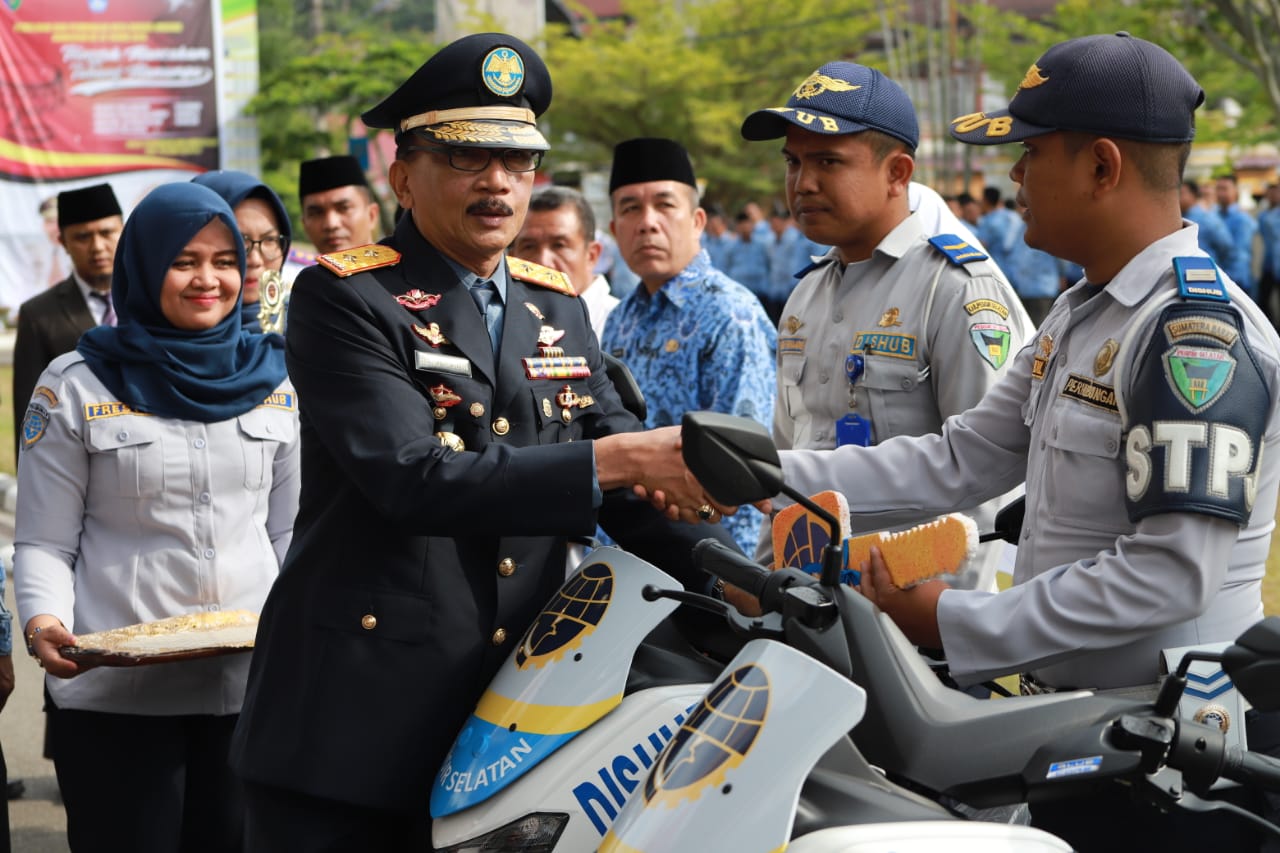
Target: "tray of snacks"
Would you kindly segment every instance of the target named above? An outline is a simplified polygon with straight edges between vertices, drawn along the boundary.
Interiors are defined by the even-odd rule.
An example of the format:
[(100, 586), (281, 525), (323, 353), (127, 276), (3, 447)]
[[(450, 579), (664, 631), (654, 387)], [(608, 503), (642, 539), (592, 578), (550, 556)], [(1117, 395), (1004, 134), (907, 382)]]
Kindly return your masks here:
[(247, 610), (228, 610), (199, 612), (77, 636), (77, 644), (60, 648), (63, 656), (80, 664), (90, 666), (134, 666), (194, 659), (247, 652), (253, 650), (259, 615)]

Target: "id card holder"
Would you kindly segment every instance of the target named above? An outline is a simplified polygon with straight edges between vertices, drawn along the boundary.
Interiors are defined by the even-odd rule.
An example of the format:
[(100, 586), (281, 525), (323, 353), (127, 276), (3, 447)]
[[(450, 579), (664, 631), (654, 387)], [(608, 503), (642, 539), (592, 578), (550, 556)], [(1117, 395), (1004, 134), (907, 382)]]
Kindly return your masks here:
[(856, 413), (849, 413), (835, 421), (836, 447), (851, 445), (858, 446), (868, 446), (872, 445), (871, 425), (868, 421)]

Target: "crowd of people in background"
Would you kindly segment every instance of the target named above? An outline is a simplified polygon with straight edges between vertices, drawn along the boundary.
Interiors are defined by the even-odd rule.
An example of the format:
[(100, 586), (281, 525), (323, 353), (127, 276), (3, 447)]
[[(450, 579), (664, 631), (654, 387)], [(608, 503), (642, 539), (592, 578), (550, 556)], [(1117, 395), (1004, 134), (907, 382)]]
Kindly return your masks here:
[[(729, 208), (700, 197), (693, 161), (678, 139), (621, 140), (611, 163), (607, 223), (577, 189), (534, 183), (547, 144), (535, 122), (550, 103), (550, 75), (532, 49), (510, 36), (483, 33), (448, 45), (363, 118), (370, 128), (396, 129), (397, 155), (387, 175), (399, 206), (395, 230), (378, 244), (383, 213), (359, 161), (345, 154), (300, 163), (300, 229), (317, 254), (298, 253), (286, 206), (271, 188), (245, 172), (216, 171), (151, 190), (126, 220), (109, 184), (61, 192), (50, 209), (70, 272), (19, 308), (13, 395), (19, 483), (15, 568), (21, 635), (49, 678), (50, 744), (76, 850), (240, 849), (283, 849), (300, 832), (318, 841), (372, 831), (393, 850), (422, 845), (431, 830), (419, 796), (476, 695), (562, 577), (569, 539), (599, 525), (635, 553), (670, 559), (687, 589), (723, 597), (725, 589), (683, 562), (703, 534), (766, 556), (771, 532), (759, 510), (715, 505), (675, 456), (681, 415), (707, 409), (757, 419), (818, 491), (833, 457), (874, 467), (886, 440), (918, 470), (960, 455), (929, 452), (972, 420), (991, 434), (977, 460), (1004, 466), (976, 465), (948, 508), (974, 512), (988, 530), (997, 505), (1019, 488), (1033, 435), (1065, 471), (1086, 454), (1112, 487), (1124, 462), (1114, 387), (1086, 397), (1037, 393), (1066, 367), (1050, 360), (1056, 334), (1086, 343), (1070, 356), (1106, 377), (1133, 307), (1099, 308), (1125, 287), (1166, 287), (1165, 266), (1091, 284), (1082, 268), (1026, 241), (1080, 258), (1132, 223), (1094, 198), (1100, 220), (1076, 211), (1077, 234), (1056, 231), (1030, 217), (1026, 153), (1014, 168), (1015, 198), (993, 186), (944, 198), (913, 179), (919, 129), (909, 96), (879, 71), (841, 60), (822, 65), (783, 106), (759, 109), (742, 122), (744, 140), (783, 140), (782, 199)], [(77, 633), (229, 606), (264, 612), (254, 656), (127, 671), (82, 668), (67, 651)], [(1237, 176), (1223, 173), (1210, 188), (1182, 182), (1181, 217), (1198, 225), (1200, 246), (1271, 318), (1280, 278), (1280, 184), (1242, 210)], [(1154, 157), (1161, 173), (1181, 173), (1184, 163), (1104, 139), (1092, 149), (1122, 202), (1144, 205), (1163, 233), (1140, 233), (1091, 269), (1098, 277), (1192, 240), (1166, 192), (1143, 185), (1117, 164)], [(1037, 591), (1138, 528), (1132, 525), (1056, 552), (1016, 584)], [(1199, 86), (1161, 49), (1143, 43), (1177, 86), (1165, 92), (1179, 145), (1189, 145)], [(995, 594), (992, 560), (927, 601), (1008, 602), (1022, 590)], [(524, 52), (525, 89), (501, 95), (474, 70), (500, 50)], [(1211, 528), (1220, 556), (1236, 547), (1237, 527), (1221, 532), (1196, 508), (1170, 498), (1149, 513)], [(1015, 673), (1090, 646), (1088, 631), (1075, 649), (1007, 650), (991, 673)], [(609, 356), (628, 365), (648, 403), (646, 414), (627, 408), (605, 374)], [(1250, 342), (1271, 359), (1257, 386), (1277, 386), (1273, 334), (1241, 311)], [(259, 320), (298, 277), (287, 341)], [(1031, 500), (1088, 503), (1095, 481), (1076, 490), (1030, 482)], [(478, 123), (503, 141), (459, 139), (443, 114)], [(1081, 401), (1101, 411), (1108, 430), (1073, 428)], [(952, 626), (934, 615), (920, 641), (942, 647)], [(1095, 503), (1121, 519), (1127, 500), (1114, 487)], [(1066, 146), (1045, 118), (1023, 134)], [(1066, 325), (1093, 298), (1094, 325)], [(381, 709), (386, 726), (360, 727), (370, 705)], [(1051, 416), (1085, 437), (1068, 447)], [(1168, 142), (1145, 126), (1121, 139)], [(1113, 686), (1092, 672), (1064, 683)], [(494, 565), (498, 576), (478, 584), (475, 566)], [(1249, 519), (1234, 497), (1222, 517)], [(467, 682), (446, 700), (430, 688)], [(653, 476), (652, 505), (634, 494)]]

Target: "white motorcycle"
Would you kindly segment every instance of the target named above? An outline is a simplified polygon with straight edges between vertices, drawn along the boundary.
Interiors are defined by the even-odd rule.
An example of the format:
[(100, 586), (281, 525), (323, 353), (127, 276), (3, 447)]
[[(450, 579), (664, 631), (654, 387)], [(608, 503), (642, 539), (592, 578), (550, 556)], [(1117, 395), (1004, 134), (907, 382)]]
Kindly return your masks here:
[[(985, 807), (1074, 794), (1103, 779), (1124, 779), (1166, 806), (1234, 808), (1198, 797), (1220, 776), (1276, 788), (1280, 765), (1264, 757), (1228, 749), (1219, 731), (1177, 719), (1178, 676), (1154, 705), (1096, 696), (1087, 691), (984, 702), (944, 688), (889, 619), (839, 581), (841, 547), (826, 547), (822, 580), (792, 570), (768, 571), (714, 542), (703, 542), (698, 551), (704, 568), (758, 595), (769, 616), (749, 621), (717, 601), (685, 592), (668, 575), (633, 556), (609, 547), (595, 551), (544, 610), (491, 684), (443, 765), (432, 794), (433, 844), (441, 851), (520, 851), (685, 849), (683, 838), (700, 839), (690, 850), (777, 850), (853, 850), (926, 850), (943, 836), (949, 850), (1066, 851), (1065, 843), (1031, 828), (960, 820), (940, 803)], [(685, 418), (685, 458), (715, 498), (727, 503), (745, 502), (786, 490), (768, 433), (741, 419), (699, 413)], [(745, 636), (757, 637), (724, 669), (679, 649), (679, 642), (652, 645), (678, 600), (720, 612)], [(1237, 685), (1259, 708), (1280, 707), (1280, 627), (1263, 623), (1222, 656)], [(760, 694), (768, 696), (763, 717), (728, 715), (723, 708), (754, 708)], [(742, 724), (731, 739), (724, 728), (730, 716)]]

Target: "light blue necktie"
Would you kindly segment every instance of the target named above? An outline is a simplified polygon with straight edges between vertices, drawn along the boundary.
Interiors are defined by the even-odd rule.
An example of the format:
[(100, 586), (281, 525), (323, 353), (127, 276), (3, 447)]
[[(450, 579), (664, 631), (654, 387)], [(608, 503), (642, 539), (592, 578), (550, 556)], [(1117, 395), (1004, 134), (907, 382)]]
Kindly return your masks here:
[(472, 297), (483, 316), (491, 342), (493, 352), (497, 354), (501, 341), (501, 326), (503, 307), (495, 285), (491, 280), (478, 280), (468, 288)]

